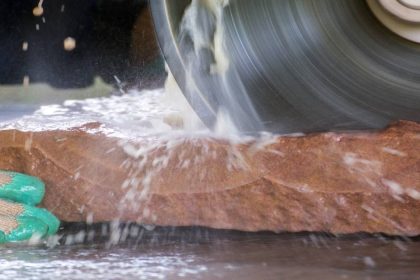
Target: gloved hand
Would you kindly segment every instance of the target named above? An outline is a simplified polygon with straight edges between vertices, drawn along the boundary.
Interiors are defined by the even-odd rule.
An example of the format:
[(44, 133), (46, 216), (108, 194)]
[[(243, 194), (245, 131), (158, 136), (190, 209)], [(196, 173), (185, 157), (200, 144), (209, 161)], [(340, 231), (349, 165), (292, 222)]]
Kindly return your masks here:
[(30, 239), (32, 236), (43, 237), (55, 234), (59, 228), (60, 222), (55, 216), (45, 209), (34, 207), (42, 201), (45, 191), (44, 183), (37, 178), (30, 176), (14, 172), (0, 171), (0, 243), (22, 241)]

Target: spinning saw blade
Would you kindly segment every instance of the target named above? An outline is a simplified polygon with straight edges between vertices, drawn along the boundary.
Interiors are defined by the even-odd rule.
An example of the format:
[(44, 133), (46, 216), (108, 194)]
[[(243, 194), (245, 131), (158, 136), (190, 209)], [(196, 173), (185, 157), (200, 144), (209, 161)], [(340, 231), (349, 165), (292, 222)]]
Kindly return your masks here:
[[(191, 105), (207, 125), (212, 126), (221, 112), (227, 114), (243, 133), (251, 133), (264, 130), (281, 133), (380, 128), (395, 120), (409, 120), (420, 121), (420, 44), (415, 41), (416, 36), (405, 36), (401, 30), (379, 15), (379, 11), (395, 19), (397, 15), (382, 5), (384, 1), (346, 0), (234, 0), (228, 1), (214, 0), (178, 1), (152, 0), (151, 5), (158, 37), (164, 54), (170, 69)], [(214, 71), (214, 66), (218, 63), (218, 42), (221, 40), (227, 66), (224, 71)], [(397, 18), (400, 24), (420, 30), (415, 19)], [(391, 0), (417, 11), (416, 0)], [(223, 5), (220, 16), (214, 8), (209, 7), (211, 2)]]

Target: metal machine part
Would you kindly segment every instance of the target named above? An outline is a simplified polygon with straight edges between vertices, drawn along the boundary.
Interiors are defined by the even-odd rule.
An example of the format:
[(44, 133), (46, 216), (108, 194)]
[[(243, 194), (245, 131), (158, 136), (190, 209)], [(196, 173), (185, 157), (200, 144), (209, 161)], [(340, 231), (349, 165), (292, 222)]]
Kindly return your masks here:
[(420, 43), (420, 0), (395, 0), (391, 1), (387, 0), (367, 0), (369, 6), (379, 21), (396, 34), (414, 42)]
[[(198, 46), (191, 31), (185, 31), (184, 13), (194, 5), (194, 28), (204, 33), (204, 37), (213, 38), (217, 32), (218, 19), (205, 0), (189, 1), (154, 0), (150, 2), (160, 44), (170, 69), (192, 106), (207, 125), (213, 126), (220, 111), (225, 112), (243, 133), (254, 133), (261, 130), (282, 133), (380, 128), (392, 121), (402, 119), (420, 121), (420, 45), (405, 38), (377, 20), (377, 10), (372, 11), (370, 7), (374, 1), (352, 0), (231, 0), (223, 9), (223, 47), (230, 63), (224, 73), (212, 71), (212, 65), (216, 64), (215, 46), (203, 45)], [(416, 11), (415, 1), (394, 0)]]

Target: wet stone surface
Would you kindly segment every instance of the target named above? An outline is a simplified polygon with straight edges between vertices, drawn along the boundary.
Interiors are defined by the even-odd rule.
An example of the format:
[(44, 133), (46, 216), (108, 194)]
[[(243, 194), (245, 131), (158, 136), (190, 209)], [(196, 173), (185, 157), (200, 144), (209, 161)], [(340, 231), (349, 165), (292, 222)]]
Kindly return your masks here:
[[(218, 231), (201, 228), (157, 228), (151, 231), (139, 226), (130, 226), (130, 231), (136, 235), (130, 234), (123, 240), (116, 241), (110, 233), (110, 227), (96, 226), (86, 230), (81, 227), (74, 227), (67, 230), (60, 245), (50, 248), (46, 245), (31, 246), (23, 245), (9, 245), (0, 247), (0, 279), (89, 279), (382, 279), (420, 279), (420, 240), (367, 235), (334, 236), (323, 234), (292, 234), (248, 233), (229, 231)], [(87, 241), (89, 232), (95, 232), (91, 240)]]

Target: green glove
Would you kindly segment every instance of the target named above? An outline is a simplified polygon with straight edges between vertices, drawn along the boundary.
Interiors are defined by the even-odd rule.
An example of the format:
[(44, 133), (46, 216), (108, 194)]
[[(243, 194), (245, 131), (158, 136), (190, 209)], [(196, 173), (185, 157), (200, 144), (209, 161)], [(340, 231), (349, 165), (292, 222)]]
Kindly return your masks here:
[(14, 172), (0, 171), (0, 243), (11, 242), (24, 241), (29, 239), (33, 236), (44, 237), (55, 234), (59, 228), (60, 222), (55, 216), (45, 209), (34, 207), (41, 202), (45, 192), (45, 188), (44, 183), (37, 178), (30, 176)]

